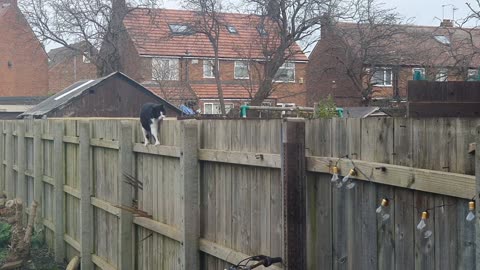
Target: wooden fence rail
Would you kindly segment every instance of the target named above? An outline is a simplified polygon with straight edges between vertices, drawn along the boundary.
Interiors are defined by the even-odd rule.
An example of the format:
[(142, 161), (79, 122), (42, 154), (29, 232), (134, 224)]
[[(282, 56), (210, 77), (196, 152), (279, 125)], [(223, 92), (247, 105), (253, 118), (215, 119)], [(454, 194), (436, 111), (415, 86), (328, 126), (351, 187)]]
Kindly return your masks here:
[[(138, 121), (134, 119), (66, 119), (1, 121), (0, 153), (3, 161), (0, 167), (0, 187), (10, 198), (19, 197), (28, 202), (39, 201), (41, 206), (38, 212), (48, 245), (52, 248), (58, 261), (80, 256), (83, 269), (223, 269), (251, 255), (260, 254), (283, 257), (286, 264), (269, 269), (474, 269), (480, 256), (475, 256), (476, 225), (465, 221), (468, 200), (475, 196), (475, 156), (468, 154), (468, 144), (477, 140), (478, 119), (409, 119), (373, 118), (294, 121), (266, 120), (248, 120), (164, 121), (160, 129), (161, 146), (144, 146)], [(354, 167), (361, 172), (355, 179), (357, 185), (353, 190), (337, 189), (330, 181), (332, 167), (336, 164), (344, 174)], [(431, 217), (427, 222), (434, 235), (426, 240), (415, 228), (421, 211), (428, 209)], [(382, 222), (374, 212), (381, 198), (390, 198), (389, 220)], [(131, 181), (129, 175), (141, 182)]]

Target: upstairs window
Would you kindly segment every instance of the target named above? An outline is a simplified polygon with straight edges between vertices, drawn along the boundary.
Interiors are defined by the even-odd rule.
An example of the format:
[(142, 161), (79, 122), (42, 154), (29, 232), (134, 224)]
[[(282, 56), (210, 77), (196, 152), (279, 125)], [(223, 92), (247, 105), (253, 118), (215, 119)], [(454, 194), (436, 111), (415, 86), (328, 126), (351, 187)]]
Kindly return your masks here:
[(467, 77), (467, 81), (478, 81), (479, 79), (478, 74), (478, 70), (476, 69), (469, 69), (468, 72)]
[(226, 28), (227, 29), (229, 33), (234, 34), (238, 34), (238, 33), (237, 29), (233, 26), (231, 25), (227, 25)]
[(204, 60), (203, 61), (203, 77), (206, 78), (214, 78), (214, 74), (213, 70), (214, 60), (210, 59), (206, 59)]
[(194, 31), (193, 30), (189, 25), (185, 24), (169, 24), (169, 27), (172, 33), (172, 34), (181, 35), (188, 35), (193, 34)]
[(441, 82), (445, 82), (448, 81), (448, 70), (443, 68), (438, 70), (435, 77), (435, 81)]
[(248, 62), (244, 61), (235, 61), (234, 64), (234, 78), (237, 79), (248, 79), (249, 77)]
[(393, 76), (392, 69), (390, 68), (378, 68), (374, 73), (371, 79), (371, 84), (375, 86), (392, 86)]
[(153, 58), (152, 61), (152, 79), (155, 80), (159, 81), (172, 80), (179, 80), (179, 61), (178, 59), (168, 58)]
[(274, 80), (276, 82), (295, 82), (295, 63), (289, 62), (285, 62), (279, 69), (276, 74)]
[(444, 45), (450, 45), (450, 41), (448, 37), (443, 35), (435, 35), (434, 37), (436, 41)]

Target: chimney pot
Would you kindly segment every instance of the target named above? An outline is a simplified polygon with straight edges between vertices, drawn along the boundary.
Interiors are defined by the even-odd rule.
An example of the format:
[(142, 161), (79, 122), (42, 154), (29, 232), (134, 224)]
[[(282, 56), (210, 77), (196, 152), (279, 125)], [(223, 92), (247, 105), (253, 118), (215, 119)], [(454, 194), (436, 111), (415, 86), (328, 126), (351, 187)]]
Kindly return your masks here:
[(447, 19), (443, 19), (442, 23), (441, 21), (440, 27), (454, 27), (453, 22), (453, 20)]

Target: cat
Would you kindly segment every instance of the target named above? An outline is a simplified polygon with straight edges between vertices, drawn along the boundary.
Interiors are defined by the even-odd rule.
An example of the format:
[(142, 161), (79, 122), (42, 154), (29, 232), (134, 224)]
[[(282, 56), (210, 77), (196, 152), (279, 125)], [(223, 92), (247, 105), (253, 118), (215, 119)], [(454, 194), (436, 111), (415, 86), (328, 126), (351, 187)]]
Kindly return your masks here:
[(152, 136), (155, 140), (155, 145), (159, 145), (160, 143), (158, 139), (158, 128), (160, 121), (164, 119), (166, 113), (163, 105), (161, 104), (147, 103), (142, 106), (140, 113), (140, 120), (144, 137), (144, 145), (147, 146)]

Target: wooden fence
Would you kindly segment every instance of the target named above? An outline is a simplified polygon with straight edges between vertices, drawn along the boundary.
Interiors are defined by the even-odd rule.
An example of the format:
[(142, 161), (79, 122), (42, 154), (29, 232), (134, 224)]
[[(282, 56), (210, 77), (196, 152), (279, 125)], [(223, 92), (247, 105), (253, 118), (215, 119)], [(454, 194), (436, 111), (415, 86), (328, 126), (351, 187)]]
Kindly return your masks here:
[[(91, 119), (61, 119), (0, 122), (3, 131), (0, 148), (4, 166), (0, 166), (0, 190), (5, 190), (9, 197), (19, 197), (29, 203), (35, 200), (41, 202), (41, 218), (47, 242), (59, 261), (81, 254), (83, 269), (223, 269), (249, 255), (260, 254), (285, 257), (285, 269), (475, 269), (476, 224), (465, 221), (468, 200), (475, 196), (475, 156), (468, 153), (468, 145), (478, 137), (476, 127), (480, 120), (450, 118), (434, 119), (372, 118), (294, 121), (270, 120), (242, 120), (164, 121), (160, 130), (161, 146), (143, 146), (140, 128), (137, 120)], [(357, 186), (353, 190), (338, 189), (330, 184), (331, 168), (336, 163), (344, 173), (354, 166), (366, 175), (357, 176)], [(415, 228), (424, 209), (431, 209), (427, 223), (434, 234), (426, 240)], [(390, 198), (390, 220), (381, 222), (374, 211), (383, 197)], [(128, 184), (123, 172), (131, 175), (143, 183), (141, 190)], [(152, 216), (146, 217), (131, 212), (130, 206), (135, 206)], [(306, 174), (306, 182), (297, 180)]]

